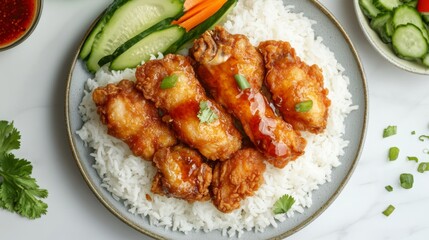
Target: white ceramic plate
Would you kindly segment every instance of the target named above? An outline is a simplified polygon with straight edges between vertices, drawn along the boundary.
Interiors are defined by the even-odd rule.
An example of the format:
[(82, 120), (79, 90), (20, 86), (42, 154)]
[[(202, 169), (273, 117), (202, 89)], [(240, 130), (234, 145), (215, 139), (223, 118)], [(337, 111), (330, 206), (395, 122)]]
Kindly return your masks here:
[(413, 73), (424, 74), (429, 75), (429, 67), (426, 67), (421, 64), (414, 62), (405, 60), (397, 57), (393, 51), (387, 44), (383, 43), (375, 31), (370, 27), (368, 18), (364, 15), (359, 5), (359, 0), (354, 0), (354, 6), (357, 18), (360, 25), (365, 35), (373, 47), (387, 60), (396, 66), (400, 68)]
[[(365, 136), (367, 120), (367, 91), (365, 77), (357, 54), (350, 40), (344, 30), (329, 12), (318, 1), (312, 0), (284, 0), (286, 5), (295, 5), (294, 12), (302, 12), (309, 18), (318, 21), (314, 28), (317, 35), (323, 37), (325, 43), (335, 54), (337, 59), (345, 69), (345, 73), (350, 79), (349, 89), (352, 95), (353, 104), (359, 106), (358, 110), (352, 112), (345, 120), (346, 129), (344, 138), (351, 142), (345, 150), (345, 154), (339, 158), (342, 164), (332, 171), (332, 181), (321, 186), (318, 190), (313, 192), (313, 205), (302, 214), (298, 214), (282, 223), (276, 228), (269, 227), (263, 233), (247, 232), (240, 239), (258, 239), (283, 238), (295, 233), (317, 217), (333, 202), (347, 182), (358, 160)], [(219, 239), (223, 238), (219, 230), (208, 233), (194, 232), (185, 235), (179, 232), (174, 232), (149, 225), (147, 218), (143, 218), (129, 213), (123, 203), (115, 200), (107, 190), (101, 187), (101, 180), (97, 173), (92, 167), (94, 160), (90, 155), (91, 149), (85, 146), (83, 142), (75, 132), (82, 127), (83, 123), (78, 112), (78, 107), (83, 96), (85, 81), (91, 76), (86, 70), (83, 63), (79, 60), (77, 51), (70, 73), (67, 86), (65, 103), (66, 121), (71, 147), (78, 166), (88, 185), (103, 205), (117, 217), (135, 229), (145, 234), (158, 239)]]

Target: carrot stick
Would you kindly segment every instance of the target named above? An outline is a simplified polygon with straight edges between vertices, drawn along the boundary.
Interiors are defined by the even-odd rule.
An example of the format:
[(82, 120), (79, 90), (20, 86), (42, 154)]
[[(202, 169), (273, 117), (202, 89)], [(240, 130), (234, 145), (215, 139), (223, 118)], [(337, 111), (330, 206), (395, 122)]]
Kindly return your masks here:
[[(191, 10), (195, 9), (200, 6), (202, 6), (200, 11), (195, 11), (197, 12), (193, 14), (182, 20), (182, 18), (178, 20), (176, 24), (177, 24), (183, 27), (188, 31), (195, 27), (207, 19), (219, 10), (226, 2), (226, 0), (217, 0), (213, 1), (210, 1), (210, 3), (208, 3), (209, 1), (203, 3), (199, 5), (192, 9)], [(186, 14), (185, 15), (181, 17), (185, 17)]]
[[(185, 14), (180, 18), (176, 21), (173, 21), (173, 24), (178, 24), (190, 18), (196, 14), (197, 13), (201, 11), (212, 3), (213, 1), (206, 1), (204, 0), (200, 2), (201, 3), (197, 5), (185, 12)], [(219, 0), (214, 0), (214, 1), (218, 1)]]
[(205, 1), (206, 0), (186, 0), (184, 4), (184, 10), (187, 11), (191, 9), (197, 5)]

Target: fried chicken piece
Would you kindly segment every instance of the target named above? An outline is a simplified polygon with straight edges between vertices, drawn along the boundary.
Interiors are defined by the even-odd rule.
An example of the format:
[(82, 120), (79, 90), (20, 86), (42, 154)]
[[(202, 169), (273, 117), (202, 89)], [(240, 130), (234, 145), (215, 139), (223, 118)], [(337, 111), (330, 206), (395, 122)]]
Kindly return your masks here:
[(166, 124), (162, 122), (154, 105), (148, 101), (144, 99), (143, 95), (134, 86), (134, 82), (127, 80), (123, 80), (116, 84), (109, 84), (104, 87), (100, 87), (94, 90), (92, 97), (97, 107), (97, 111), (103, 124), (107, 125), (108, 133), (109, 134), (124, 141), (130, 148), (134, 155), (139, 156), (146, 160), (151, 160), (155, 152), (162, 147), (172, 146), (176, 144), (176, 139), (173, 132)]
[[(264, 77), (264, 73), (263, 58), (256, 48), (252, 46), (248, 39), (242, 35), (232, 35), (227, 32), (221, 27), (216, 27), (215, 30), (205, 32), (201, 37), (194, 42), (194, 45), (191, 49), (191, 53), (198, 63), (196, 67), (196, 71), (201, 81), (205, 84), (215, 100), (221, 104), (240, 121), (245, 132), (256, 147), (259, 150), (266, 156), (268, 161), (278, 168), (282, 168), (290, 161), (295, 159), (304, 153), (306, 142), (301, 136), (299, 132), (294, 131), (291, 125), (283, 121), (281, 117), (277, 116), (260, 90)], [(247, 79), (251, 87), (244, 90), (240, 89), (235, 79), (235, 74), (239, 74)]]
[[(150, 61), (137, 68), (136, 74), (137, 80), (137, 88), (141, 90), (146, 98), (154, 102), (156, 106), (164, 110), (166, 115), (162, 118), (171, 124), (177, 135), (181, 140), (194, 148), (198, 149), (202, 155), (211, 160), (226, 160), (241, 147), (241, 136), (238, 130), (234, 126), (231, 116), (218, 104), (207, 97), (205, 91), (197, 79), (189, 57), (170, 54), (163, 59)], [(160, 85), (165, 77), (174, 76), (178, 79), (171, 88), (162, 89)], [(201, 114), (209, 114), (214, 113), (218, 117), (212, 118), (209, 122), (200, 120)], [(206, 111), (200, 111), (201, 108), (200, 103), (206, 103), (207, 108)]]
[(212, 178), (212, 168), (202, 160), (201, 155), (196, 151), (182, 145), (177, 145), (173, 147), (163, 148), (156, 152), (153, 159), (154, 164), (158, 170), (154, 178), (151, 190), (153, 193), (183, 199), (189, 202), (200, 201), (205, 201), (210, 199), (209, 188)]
[(247, 148), (236, 152), (229, 160), (217, 163), (213, 172), (213, 178), (211, 188), (213, 195), (212, 199), (215, 206), (221, 211), (225, 213), (231, 212), (240, 207), (240, 201), (249, 196), (253, 196), (254, 192), (257, 191), (264, 181), (263, 174), (266, 167), (263, 160), (263, 155), (258, 151), (251, 148)]
[[(264, 57), (267, 70), (265, 82), (272, 95), (272, 98), (275, 104), (279, 109), (285, 121), (291, 124), (297, 130), (302, 130), (309, 131), (313, 133), (320, 133), (326, 128), (328, 115), (328, 109), (330, 105), (330, 101), (327, 96), (328, 90), (324, 87), (322, 71), (317, 65), (309, 66), (305, 63), (296, 55), (295, 51), (288, 42), (278, 41), (268, 41), (260, 43), (259, 48)], [(295, 110), (295, 105), (310, 100), (312, 101), (312, 108), (306, 112), (300, 112)]]

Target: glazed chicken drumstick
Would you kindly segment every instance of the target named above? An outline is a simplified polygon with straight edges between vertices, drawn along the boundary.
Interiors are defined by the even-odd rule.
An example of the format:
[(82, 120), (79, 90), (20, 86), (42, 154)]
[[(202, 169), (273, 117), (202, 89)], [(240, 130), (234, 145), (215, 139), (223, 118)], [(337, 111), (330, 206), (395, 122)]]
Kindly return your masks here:
[[(284, 121), (276, 115), (266, 99), (260, 91), (264, 77), (264, 68), (262, 56), (244, 35), (233, 35), (228, 33), (221, 27), (216, 27), (215, 29), (204, 33), (201, 37), (194, 42), (194, 46), (191, 49), (191, 53), (197, 62), (196, 71), (201, 80), (206, 86), (214, 98), (240, 120), (245, 132), (256, 147), (266, 156), (268, 161), (278, 168), (282, 168), (290, 161), (295, 159), (304, 153), (306, 142), (299, 133), (293, 130), (292, 126)], [(240, 89), (235, 79), (237, 76), (246, 78), (251, 87), (244, 90)]]
[[(232, 118), (219, 104), (208, 98), (202, 86), (196, 78), (195, 73), (191, 65), (191, 59), (184, 56), (169, 54), (162, 59), (149, 61), (137, 68), (136, 74), (137, 82), (137, 88), (141, 90), (146, 98), (154, 102), (156, 106), (166, 112), (163, 119), (171, 124), (179, 139), (186, 143), (190, 146), (199, 150), (202, 155), (211, 160), (226, 160), (241, 147), (241, 136), (237, 129), (233, 125)], [(162, 86), (165, 83), (166, 79), (174, 79), (168, 87)]]
[(103, 124), (107, 125), (108, 133), (109, 134), (124, 141), (130, 148), (134, 155), (139, 156), (146, 160), (152, 160), (153, 155), (158, 149), (175, 145), (177, 141), (172, 130), (166, 124), (162, 122), (154, 105), (148, 101), (144, 99), (143, 95), (135, 87), (134, 82), (127, 80), (123, 80), (116, 84), (109, 84), (106, 86), (95, 89), (92, 95), (94, 101), (97, 107), (97, 111)]
[[(326, 128), (328, 115), (328, 109), (331, 101), (327, 98), (328, 90), (324, 88), (323, 77), (321, 69), (316, 65), (309, 66), (305, 63), (296, 55), (295, 51), (288, 42), (273, 40), (260, 43), (259, 48), (264, 57), (267, 70), (265, 82), (272, 95), (273, 100), (286, 121), (292, 125), (296, 130), (304, 130), (316, 133), (320, 133)], [(307, 104), (307, 106), (302, 108), (303, 104)]]

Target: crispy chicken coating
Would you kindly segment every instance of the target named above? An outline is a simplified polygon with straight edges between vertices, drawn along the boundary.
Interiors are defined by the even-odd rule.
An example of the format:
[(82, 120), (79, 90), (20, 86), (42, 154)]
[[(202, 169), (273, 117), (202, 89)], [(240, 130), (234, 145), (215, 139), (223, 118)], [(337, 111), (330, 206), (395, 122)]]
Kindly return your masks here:
[(222, 212), (227, 213), (239, 208), (241, 200), (253, 195), (255, 191), (257, 191), (264, 181), (263, 174), (266, 167), (263, 160), (263, 155), (255, 149), (247, 148), (236, 152), (229, 160), (217, 163), (213, 172), (213, 178), (211, 187), (213, 195), (212, 199), (215, 206)]
[[(171, 124), (177, 135), (181, 140), (194, 148), (198, 149), (202, 155), (211, 160), (226, 160), (241, 147), (241, 135), (234, 126), (231, 116), (217, 103), (207, 97), (203, 88), (197, 79), (194, 71), (192, 67), (190, 58), (183, 56), (168, 54), (164, 59), (158, 60), (152, 60), (137, 68), (136, 74), (137, 80), (137, 88), (141, 90), (146, 98), (154, 102), (156, 106), (165, 111), (164, 120)], [(208, 121), (203, 121), (198, 117), (201, 112), (201, 103), (206, 103), (208, 116), (213, 113), (217, 116)], [(164, 89), (160, 86), (164, 79), (170, 76), (174, 76), (178, 79), (171, 88)]]
[(173, 132), (166, 124), (162, 122), (154, 105), (148, 101), (144, 99), (143, 95), (134, 86), (134, 82), (127, 80), (123, 80), (116, 84), (109, 84), (104, 87), (100, 87), (94, 90), (92, 97), (97, 107), (97, 111), (103, 124), (107, 125), (108, 133), (109, 134), (124, 141), (130, 148), (134, 155), (139, 156), (146, 160), (151, 160), (155, 152), (160, 148), (171, 146), (176, 144), (176, 139)]
[[(272, 95), (272, 98), (275, 104), (279, 109), (285, 121), (291, 124), (295, 129), (309, 131), (315, 133), (320, 133), (326, 128), (328, 115), (328, 109), (330, 105), (330, 101), (327, 96), (328, 90), (324, 87), (322, 71), (317, 65), (309, 66), (305, 63), (296, 55), (295, 51), (288, 42), (278, 41), (268, 41), (260, 43), (259, 48), (264, 57), (267, 72), (265, 82)], [(295, 110), (295, 105), (310, 100), (312, 101), (312, 108), (306, 112), (300, 112)]]
[[(244, 35), (232, 35), (227, 32), (221, 27), (216, 27), (215, 30), (205, 32), (201, 37), (194, 42), (194, 46), (191, 49), (191, 53), (198, 63), (196, 67), (196, 71), (200, 78), (204, 83), (214, 98), (233, 114), (241, 123), (245, 132), (254, 144), (263, 154), (267, 156), (267, 160), (277, 167), (282, 168), (290, 161), (303, 154), (306, 143), (305, 139), (301, 137), (300, 133), (293, 130), (292, 126), (277, 116), (260, 90), (265, 75), (262, 55), (258, 51), (249, 41)], [(236, 74), (238, 74), (246, 78), (251, 87), (244, 90), (240, 89), (235, 79)]]
[(158, 171), (154, 178), (151, 191), (157, 194), (183, 199), (189, 202), (200, 201), (205, 201), (210, 199), (209, 188), (212, 178), (212, 169), (208, 164), (204, 163), (200, 154), (196, 151), (182, 145), (175, 145), (177, 146), (161, 149), (155, 153), (153, 161)]

